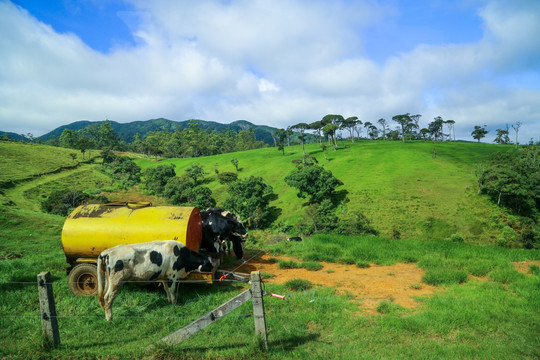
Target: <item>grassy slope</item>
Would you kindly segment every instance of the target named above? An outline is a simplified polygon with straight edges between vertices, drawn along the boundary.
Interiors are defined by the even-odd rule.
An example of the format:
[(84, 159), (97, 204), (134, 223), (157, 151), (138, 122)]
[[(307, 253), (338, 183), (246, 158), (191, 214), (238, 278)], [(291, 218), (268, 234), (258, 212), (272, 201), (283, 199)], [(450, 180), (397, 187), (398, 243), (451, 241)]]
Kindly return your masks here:
[[(540, 328), (540, 276), (519, 274), (513, 269), (511, 261), (540, 258), (539, 251), (512, 250), (488, 246), (475, 246), (444, 241), (431, 242), (406, 240), (396, 241), (373, 237), (352, 238), (331, 236), (315, 236), (301, 244), (284, 242), (267, 246), (268, 251), (293, 255), (310, 260), (348, 261), (352, 258), (382, 264), (417, 261), (418, 265), (437, 276), (465, 271), (470, 280), (464, 284), (447, 283), (434, 297), (419, 300), (424, 304), (421, 310), (409, 311), (389, 304), (386, 315), (366, 317), (344, 296), (338, 296), (329, 289), (318, 287), (302, 292), (295, 292), (279, 285), (266, 284), (266, 291), (288, 295), (288, 302), (273, 298), (264, 298), (270, 342), (270, 353), (260, 353), (253, 338), (253, 318), (242, 316), (251, 311), (247, 304), (176, 348), (156, 347), (149, 349), (157, 340), (183, 326), (240, 292), (243, 285), (219, 284), (211, 286), (181, 286), (179, 306), (169, 306), (162, 290), (148, 291), (129, 286), (120, 293), (114, 305), (116, 321), (107, 324), (95, 298), (76, 298), (69, 293), (64, 270), (66, 266), (60, 242), (60, 231), (65, 218), (41, 213), (18, 206), (4, 206), (0, 202), (0, 358), (123, 358), (248, 359), (411, 358), (481, 358), (499, 359), (540, 357), (538, 335)], [(283, 217), (301, 210), (301, 200), (279, 180), (293, 168), (289, 161), (300, 153), (289, 148), (284, 160), (274, 148), (196, 160), (206, 165), (209, 172), (221, 160), (220, 171), (232, 170), (231, 157), (238, 157), (243, 175), (261, 175), (276, 188), (280, 204), (294, 202), (294, 206), (276, 205), (284, 208)], [(390, 150), (401, 148), (392, 143), (388, 148), (378, 148), (384, 144), (367, 143), (329, 154), (333, 159), (326, 166), (347, 184), (356, 178), (365, 188), (378, 191), (376, 200), (391, 203), (392, 191), (369, 185), (378, 173), (374, 171), (370, 181), (361, 176), (347, 173), (347, 152), (364, 162), (363, 168), (376, 169), (384, 149), (387, 163), (397, 160)], [(49, 352), (42, 345), (35, 276), (42, 271), (52, 271), (62, 347)], [(449, 174), (456, 168), (474, 185), (474, 178), (464, 169), (487, 156), (494, 147), (479, 145), (484, 153), (469, 151), (459, 153), (462, 159), (443, 155), (455, 144), (443, 144), (437, 149)], [(26, 198), (23, 207), (37, 200), (36, 195), (70, 179), (54, 174), (6, 189)], [(430, 144), (411, 144), (420, 159), (427, 150), (429, 156), (419, 162), (418, 169), (394, 169), (404, 179), (389, 181), (390, 170), (383, 167), (379, 173), (388, 188), (408, 177), (416, 186), (417, 171), (430, 167)], [(178, 169), (181, 173), (194, 159), (178, 160)], [(487, 275), (487, 280), (473, 280), (470, 275)], [(355, 188), (347, 188), (350, 197), (366, 195), (354, 194)], [(81, 177), (73, 176), (74, 185), (80, 184)], [(266, 175), (268, 167), (281, 170)], [(93, 177), (91, 171), (83, 177)], [(249, 249), (248, 257), (256, 252)], [(436, 181), (424, 170), (431, 181)]]
[[(9, 181), (18, 181), (53, 172), (66, 167), (73, 167), (79, 162), (83, 161), (81, 152), (74, 150), (43, 145), (15, 142), (8, 142), (0, 141), (0, 159), (2, 159), (2, 170), (0, 173), (0, 184)], [(69, 155), (74, 152), (77, 156), (75, 160)], [(92, 151), (92, 156), (98, 155), (98, 151)], [(89, 157), (86, 153), (85, 160)]]
[[(307, 151), (318, 159), (319, 163), (329, 170), (345, 184), (338, 192), (345, 190), (350, 201), (345, 208), (349, 210), (360, 210), (370, 219), (383, 236), (391, 236), (394, 230), (400, 231), (402, 238), (438, 239), (447, 237), (456, 232), (460, 233), (470, 242), (486, 243), (498, 236), (498, 230), (492, 227), (491, 216), (497, 217), (501, 212), (484, 197), (476, 195), (475, 164), (487, 160), (491, 152), (509, 149), (494, 145), (470, 143), (448, 143), (436, 144), (438, 158), (432, 159), (433, 144), (420, 142), (410, 143), (372, 141), (349, 144), (347, 148), (328, 152), (328, 162), (317, 144), (306, 145)], [(227, 187), (218, 183), (214, 171), (216, 167), (221, 171), (235, 171), (230, 159), (237, 158), (241, 169), (239, 177), (260, 176), (274, 188), (274, 192), (280, 197), (271, 204), (284, 210), (278, 220), (293, 225), (303, 216), (305, 200), (298, 198), (294, 189), (287, 186), (283, 179), (294, 167), (290, 160), (301, 158), (301, 146), (286, 147), (285, 157), (274, 148), (270, 148), (194, 159), (170, 159), (155, 163), (147, 159), (138, 159), (137, 163), (143, 168), (171, 163), (176, 165), (177, 174), (181, 173), (193, 163), (201, 164), (209, 174), (208, 178), (212, 180), (209, 184), (219, 205), (227, 196)]]

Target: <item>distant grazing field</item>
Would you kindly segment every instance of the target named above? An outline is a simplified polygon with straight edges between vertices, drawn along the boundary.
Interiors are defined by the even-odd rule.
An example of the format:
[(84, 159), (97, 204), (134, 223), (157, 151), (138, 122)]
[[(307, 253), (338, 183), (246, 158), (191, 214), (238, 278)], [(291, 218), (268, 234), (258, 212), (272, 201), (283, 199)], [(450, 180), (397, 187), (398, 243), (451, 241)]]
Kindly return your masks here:
[[(80, 151), (71, 149), (60, 148), (51, 146), (31, 144), (26, 144), (18, 142), (10, 142), (0, 141), (0, 160), (1, 158), (0, 184), (6, 182), (13, 181), (17, 181), (52, 172), (65, 167), (73, 167), (78, 161), (82, 161), (82, 155)], [(92, 151), (92, 156), (98, 155), (99, 151)], [(77, 155), (74, 160), (70, 155), (72, 153)], [(85, 158), (88, 158), (88, 153)]]
[[(489, 243), (498, 235), (494, 222), (504, 214), (485, 197), (477, 195), (475, 165), (488, 160), (490, 154), (496, 151), (507, 151), (509, 147), (478, 143), (436, 143), (414, 142), (410, 143), (375, 141), (363, 141), (354, 143), (346, 142), (347, 148), (342, 147), (337, 151), (327, 150), (326, 158), (318, 143), (307, 145), (305, 150), (315, 158), (345, 184), (338, 188), (338, 193), (345, 194), (350, 201), (339, 208), (343, 211), (359, 210), (367, 216), (383, 236), (389, 237), (398, 233), (401, 238), (409, 238), (435, 240), (445, 238), (455, 233), (461, 233), (469, 242)], [(273, 188), (279, 198), (270, 204), (282, 209), (282, 214), (277, 221), (293, 227), (304, 214), (306, 200), (298, 198), (295, 190), (286, 184), (283, 178), (294, 169), (293, 160), (302, 158), (302, 147), (298, 145), (285, 148), (285, 156), (275, 148), (270, 148), (192, 159), (169, 159), (157, 162), (147, 159), (136, 159), (137, 163), (144, 169), (162, 164), (175, 164), (177, 174), (181, 174), (192, 164), (199, 164), (203, 166), (210, 181), (207, 185), (211, 188), (219, 205), (227, 196), (227, 186), (218, 183), (215, 171), (235, 171), (230, 159), (237, 158), (239, 163), (239, 177), (260, 176)], [(437, 150), (437, 158), (433, 158), (432, 148)]]

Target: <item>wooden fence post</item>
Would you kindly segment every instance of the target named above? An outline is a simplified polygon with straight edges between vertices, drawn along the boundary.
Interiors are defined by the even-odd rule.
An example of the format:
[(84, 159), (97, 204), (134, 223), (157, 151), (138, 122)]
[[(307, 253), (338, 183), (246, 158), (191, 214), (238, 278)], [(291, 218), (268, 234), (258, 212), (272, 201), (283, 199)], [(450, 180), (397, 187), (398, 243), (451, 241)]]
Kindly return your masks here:
[(53, 293), (52, 284), (50, 281), (50, 272), (43, 272), (37, 275), (41, 319), (43, 330), (45, 336), (56, 349), (60, 344), (60, 337), (58, 328), (57, 317)]
[(266, 324), (264, 308), (262, 287), (261, 284), (261, 277), (259, 271), (251, 271), (252, 295), (253, 308), (255, 327), (255, 332), (259, 337), (266, 351), (268, 349), (268, 344)]

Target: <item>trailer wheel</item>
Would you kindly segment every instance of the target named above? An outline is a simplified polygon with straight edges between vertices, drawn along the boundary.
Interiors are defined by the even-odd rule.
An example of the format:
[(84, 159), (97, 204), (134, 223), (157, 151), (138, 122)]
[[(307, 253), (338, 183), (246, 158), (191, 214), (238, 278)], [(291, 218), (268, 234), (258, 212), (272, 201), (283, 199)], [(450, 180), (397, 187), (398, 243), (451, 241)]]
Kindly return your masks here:
[(97, 269), (96, 265), (92, 264), (82, 263), (84, 264), (79, 264), (74, 267), (69, 274), (68, 281), (69, 287), (72, 293), (76, 296), (91, 296), (97, 293)]

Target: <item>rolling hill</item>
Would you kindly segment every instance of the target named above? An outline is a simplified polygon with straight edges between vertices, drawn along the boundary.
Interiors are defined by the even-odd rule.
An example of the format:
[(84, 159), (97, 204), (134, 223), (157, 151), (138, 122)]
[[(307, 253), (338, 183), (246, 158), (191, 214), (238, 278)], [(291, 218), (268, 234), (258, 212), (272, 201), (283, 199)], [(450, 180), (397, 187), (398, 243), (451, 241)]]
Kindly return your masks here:
[[(487, 160), (490, 154), (496, 151), (504, 151), (511, 148), (497, 145), (470, 143), (434, 143), (414, 142), (408, 143), (376, 141), (342, 142), (338, 151), (328, 150), (325, 154), (317, 144), (306, 145), (306, 151), (316, 158), (322, 166), (330, 171), (345, 184), (337, 189), (341, 202), (337, 211), (341, 213), (360, 211), (364, 214), (383, 237), (434, 240), (447, 238), (454, 234), (461, 234), (470, 243), (493, 243), (501, 231), (501, 221), (505, 216), (504, 211), (492, 203), (487, 197), (478, 195), (474, 170), (476, 165)], [(283, 179), (295, 166), (291, 161), (302, 157), (302, 146), (290, 146), (285, 148), (285, 156), (275, 148), (268, 148), (196, 158), (168, 159), (157, 162), (147, 158), (139, 158), (135, 160), (142, 169), (163, 164), (174, 164), (178, 175), (182, 174), (191, 164), (201, 164), (207, 173), (205, 183), (212, 191), (219, 207), (228, 196), (227, 186), (219, 183), (215, 171), (235, 171), (231, 159), (236, 158), (239, 163), (239, 178), (261, 176), (267, 184), (272, 186), (277, 197), (270, 204), (278, 209), (279, 216), (273, 226), (287, 231), (295, 231), (298, 223), (303, 219), (306, 207), (306, 199), (297, 198), (295, 189), (288, 186)], [(72, 159), (70, 155), (75, 151), (33, 144), (11, 143), (1, 143), (0, 151), (3, 159), (1, 183), (6, 184), (27, 180), (45, 174), (72, 167), (76, 168), (80, 158)], [(431, 157), (434, 145), (437, 149), (438, 158)], [(27, 194), (37, 195), (36, 191), (27, 188)], [(66, 187), (70, 187), (67, 175), (64, 181)], [(75, 179), (72, 188), (78, 188)]]
[[(446, 238), (455, 233), (463, 235), (469, 242), (488, 243), (493, 241), (500, 231), (498, 221), (504, 215), (502, 210), (491, 203), (486, 197), (478, 195), (474, 171), (476, 164), (486, 161), (493, 151), (506, 151), (508, 147), (486, 144), (464, 143), (430, 143), (418, 142), (408, 143), (376, 141), (363, 141), (352, 144), (348, 142), (336, 152), (329, 150), (326, 156), (317, 144), (306, 145), (306, 151), (318, 159), (320, 164), (330, 171), (345, 184), (337, 189), (339, 194), (347, 197), (338, 210), (342, 212), (361, 211), (385, 237), (410, 238), (432, 240)], [(201, 164), (207, 173), (207, 181), (219, 205), (228, 195), (226, 186), (218, 183), (214, 171), (235, 171), (230, 159), (237, 158), (241, 169), (238, 177), (259, 176), (273, 188), (278, 198), (270, 204), (282, 210), (276, 227), (292, 229), (304, 216), (306, 199), (297, 198), (295, 190), (286, 184), (283, 178), (295, 168), (292, 160), (302, 158), (301, 146), (286, 147), (285, 157), (275, 147), (207, 157), (187, 159), (168, 159), (158, 163), (147, 159), (138, 159), (137, 163), (144, 169), (162, 164), (174, 164), (178, 175), (182, 173), (192, 164)], [(438, 158), (431, 157), (434, 145), (437, 149)]]

